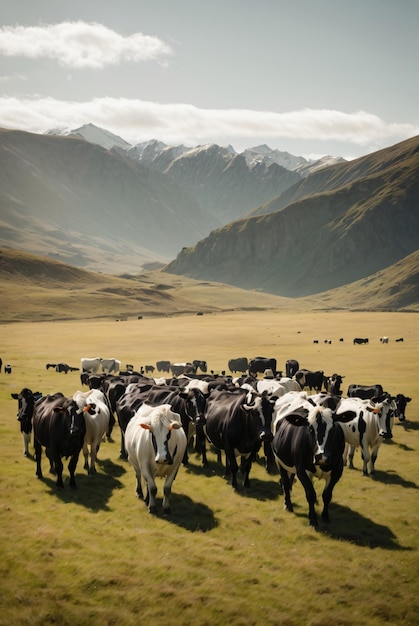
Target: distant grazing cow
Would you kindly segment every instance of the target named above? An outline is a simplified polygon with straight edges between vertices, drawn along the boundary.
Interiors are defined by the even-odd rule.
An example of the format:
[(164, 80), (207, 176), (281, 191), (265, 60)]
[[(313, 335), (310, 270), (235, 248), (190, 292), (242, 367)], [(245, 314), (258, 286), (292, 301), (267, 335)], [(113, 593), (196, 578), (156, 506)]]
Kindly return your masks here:
[(158, 371), (161, 372), (170, 372), (170, 365), (171, 365), (170, 361), (157, 361), (156, 366)]
[(305, 369), (301, 369), (296, 372), (295, 377), (296, 381), (300, 384), (302, 390), (307, 386), (310, 390), (314, 389), (318, 392), (320, 392), (323, 386), (324, 382), (324, 371), (312, 371)]
[(277, 360), (274, 358), (258, 357), (254, 357), (256, 358), (250, 360), (249, 365), (249, 375), (256, 375), (259, 373), (263, 373), (267, 370), (272, 370), (274, 376), (277, 370)]
[(207, 362), (204, 360), (198, 360), (196, 359), (192, 361), (192, 365), (193, 365), (195, 372), (199, 369), (200, 369), (202, 373), (207, 373)]
[(364, 385), (352, 384), (348, 386), (348, 391), (347, 393), (348, 397), (355, 397), (363, 399), (370, 399), (381, 396), (383, 393), (383, 389), (382, 385), (378, 384), (372, 385)]
[(82, 372), (97, 373), (98, 373), (101, 363), (102, 359), (99, 357), (95, 357), (97, 358), (82, 358), (81, 361), (81, 368)]
[(354, 345), (359, 344), (368, 344), (369, 342), (368, 338), (355, 338), (354, 337), (353, 342)]
[(10, 364), (6, 364), (4, 367), (4, 373), (7, 374), (11, 374), (12, 372), (12, 368)]
[(44, 396), (37, 401), (34, 406), (33, 421), (36, 464), (36, 474), (39, 479), (43, 477), (41, 466), (42, 447), (46, 447), (50, 465), (50, 471), (57, 474), (57, 487), (63, 487), (63, 468), (62, 457), (71, 458), (68, 467), (70, 474), (70, 486), (76, 488), (75, 472), (80, 452), (82, 448), (86, 429), (83, 410), (79, 409), (72, 399), (65, 398), (63, 394), (58, 394)]
[(145, 365), (145, 371), (146, 375), (148, 373), (153, 373), (155, 371), (155, 367), (152, 365)]
[(323, 502), (322, 521), (329, 522), (329, 507), (334, 487), (341, 477), (343, 470), (343, 454), (345, 443), (343, 433), (340, 425), (334, 424), (331, 409), (318, 406), (313, 407), (309, 404), (310, 409), (303, 406), (295, 408), (280, 419), (273, 439), (272, 446), (275, 457), (281, 476), (281, 481), (284, 492), (284, 508), (289, 511), (293, 511), (291, 496), (291, 486), (296, 474), (304, 488), (306, 497), (309, 507), (309, 524), (316, 528), (318, 523), (315, 505), (317, 498), (312, 480), (314, 476), (320, 479), (325, 479), (326, 483), (322, 496)]
[(137, 482), (136, 491), (137, 497), (143, 498), (142, 477), (145, 481), (147, 486), (147, 494), (145, 500), (149, 508), (149, 512), (154, 514), (157, 512), (156, 501), (157, 488), (155, 480), (156, 476), (165, 477), (163, 504), (163, 513), (170, 514), (170, 498), (173, 482), (176, 476), (184, 454), (187, 444), (186, 436), (180, 422), (179, 415), (172, 411), (170, 405), (165, 404), (155, 407), (144, 405), (138, 410), (128, 424), (125, 434), (125, 443), (128, 455), (128, 459), (135, 471)]
[(11, 393), (11, 398), (18, 400), (18, 407), (17, 418), (20, 424), (20, 430), (23, 436), (24, 448), (23, 453), (27, 458), (29, 455), (29, 446), (32, 430), (32, 419), (35, 401), (42, 397), (42, 393), (38, 392), (33, 393), (31, 389), (27, 388), (23, 388), (19, 393)]
[(395, 403), (388, 394), (384, 393), (381, 397), (370, 400), (363, 400), (359, 398), (343, 398), (336, 411), (335, 420), (341, 423), (345, 436), (345, 440), (349, 447), (349, 467), (353, 469), (353, 459), (355, 448), (360, 446), (363, 462), (363, 474), (368, 476), (368, 462), (370, 475), (375, 473), (375, 464), (379, 447), (384, 439), (392, 439), (391, 418), (395, 408)]
[(314, 341), (313, 339), (313, 344), (318, 344), (319, 342), (316, 338)]
[(109, 358), (111, 359), (102, 359), (101, 361), (101, 365), (103, 373), (110, 374), (116, 374), (120, 371), (121, 367), (121, 361), (118, 360), (114, 358)]
[(299, 364), (298, 360), (290, 359), (286, 361), (285, 366), (285, 373), (286, 377), (292, 378), (296, 373), (299, 369)]
[[(86, 392), (78, 391), (74, 393), (73, 398), (79, 408), (83, 410), (84, 414), (86, 428), (86, 432), (83, 444), (83, 452), (85, 461), (84, 468), (90, 474), (96, 474), (96, 462), (102, 439), (109, 428), (110, 412), (106, 398), (103, 392), (97, 389), (93, 389)], [(90, 447), (90, 455), (89, 452), (89, 445)]]
[(404, 338), (402, 337), (400, 338), (398, 338), (394, 341), (399, 342), (403, 342), (404, 340)]
[(237, 358), (231, 359), (228, 362), (228, 367), (231, 372), (236, 373), (236, 372), (241, 373), (247, 372), (249, 367), (248, 359), (245, 357), (241, 357)]
[(246, 489), (250, 487), (249, 475), (253, 461), (263, 442), (272, 442), (271, 424), (273, 407), (265, 395), (243, 389), (232, 391), (216, 390), (212, 391), (207, 401), (205, 430), (208, 438), (217, 449), (225, 451), (226, 459), (226, 477), (231, 473), (232, 479), (232, 488), (237, 489), (237, 475), (238, 467), (236, 456), (242, 456), (241, 471), (244, 477), (243, 485)]
[(380, 342), (384, 344), (388, 344), (389, 340), (389, 338), (387, 337), (381, 337), (380, 340)]
[(190, 362), (185, 362), (183, 363), (172, 363), (170, 367), (173, 376), (180, 376), (184, 374), (190, 373), (194, 373), (194, 367), (192, 363)]
[(79, 371), (79, 368), (69, 366), (67, 363), (58, 363), (57, 365), (56, 363), (55, 369), (57, 373), (64, 372), (66, 375), (69, 371), (71, 372), (75, 371)]

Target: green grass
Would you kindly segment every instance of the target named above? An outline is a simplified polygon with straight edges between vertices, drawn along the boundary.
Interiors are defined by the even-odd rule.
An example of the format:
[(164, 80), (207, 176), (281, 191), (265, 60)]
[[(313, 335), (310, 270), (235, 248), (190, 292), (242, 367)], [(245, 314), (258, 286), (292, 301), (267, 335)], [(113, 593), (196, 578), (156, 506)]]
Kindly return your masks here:
[[(415, 624), (419, 621), (418, 578), (418, 382), (419, 326), (416, 314), (396, 313), (282, 313), (270, 311), (135, 320), (119, 323), (108, 321), (2, 324), (2, 361), (12, 363), (12, 375), (0, 375), (0, 434), (1, 474), (0, 527), (1, 625), (126, 625), (160, 623), (179, 625), (280, 625), (289, 626)], [(331, 523), (315, 531), (307, 525), (308, 506), (300, 483), (293, 489), (294, 513), (284, 512), (276, 477), (268, 476), (261, 461), (251, 467), (251, 489), (234, 493), (212, 451), (205, 471), (192, 451), (188, 470), (182, 466), (172, 488), (172, 517), (150, 516), (144, 503), (136, 499), (133, 468), (119, 459), (119, 430), (114, 430), (114, 443), (103, 443), (99, 452), (98, 475), (88, 476), (79, 460), (76, 476), (78, 490), (69, 489), (67, 466), (64, 472), (66, 487), (59, 492), (43, 458), (44, 480), (35, 479), (35, 462), (22, 456), (22, 441), (16, 420), (16, 403), (9, 395), (25, 386), (47, 393), (60, 390), (69, 395), (81, 387), (78, 372), (63, 375), (44, 368), (46, 363), (63, 361), (78, 367), (81, 356), (113, 356), (138, 367), (165, 358), (176, 361), (204, 358), (214, 370), (226, 369), (229, 357), (276, 356), (281, 368), (287, 358), (298, 358), (300, 366), (345, 374), (345, 384), (381, 382), (391, 393), (402, 392), (414, 398), (407, 408), (408, 422), (394, 424), (394, 439), (380, 446), (375, 477), (362, 477), (360, 452), (355, 455), (355, 470), (346, 470), (336, 487), (330, 509)], [(353, 336), (369, 336), (369, 346), (352, 346)], [(391, 337), (388, 346), (378, 342), (382, 334)], [(162, 497), (162, 482), (158, 482), (158, 503)], [(319, 497), (325, 483), (316, 481)], [(333, 339), (332, 346), (321, 343), (325, 337)], [(403, 344), (393, 342), (397, 336), (405, 336)]]

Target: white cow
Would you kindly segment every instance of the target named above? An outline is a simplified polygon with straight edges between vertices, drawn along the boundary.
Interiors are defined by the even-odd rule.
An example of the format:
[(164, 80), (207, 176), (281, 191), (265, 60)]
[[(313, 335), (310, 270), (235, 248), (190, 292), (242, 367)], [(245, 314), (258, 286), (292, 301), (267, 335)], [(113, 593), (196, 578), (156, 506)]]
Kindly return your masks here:
[(156, 498), (157, 488), (155, 480), (156, 476), (165, 477), (163, 504), (163, 513), (170, 514), (170, 505), (169, 500), (173, 482), (176, 476), (187, 446), (187, 439), (178, 414), (173, 412), (169, 404), (165, 404), (155, 407), (143, 404), (129, 422), (125, 432), (125, 445), (129, 461), (134, 468), (137, 480), (136, 494), (139, 498), (143, 498), (142, 478), (144, 478), (147, 488), (147, 494), (145, 500), (148, 505), (150, 513), (156, 513)]
[[(77, 403), (78, 407), (84, 411), (86, 430), (83, 446), (83, 452), (85, 460), (84, 468), (91, 474), (96, 474), (96, 461), (101, 442), (105, 435), (109, 427), (110, 413), (109, 407), (103, 392), (97, 389), (93, 389), (85, 392), (76, 391), (73, 396), (73, 400)], [(90, 465), (89, 462), (89, 445), (90, 447)]]
[(96, 357), (94, 358), (81, 358), (81, 368), (82, 372), (85, 371), (91, 373), (97, 373), (99, 370), (101, 363), (102, 359), (100, 357)]
[(378, 449), (384, 439), (392, 439), (391, 431), (395, 404), (394, 400), (387, 394), (383, 394), (377, 401), (369, 400), (363, 400), (359, 398), (346, 398), (342, 399), (335, 414), (335, 420), (339, 422), (343, 429), (347, 446), (345, 452), (344, 460), (346, 463), (346, 453), (349, 457), (349, 467), (353, 469), (353, 458), (356, 447), (360, 447), (363, 461), (363, 474), (368, 476), (368, 462), (369, 464), (369, 473), (374, 474)]
[(257, 392), (262, 393), (266, 390), (270, 396), (275, 396), (280, 397), (291, 391), (301, 392), (301, 387), (297, 381), (288, 377), (283, 377), (279, 379), (266, 379), (258, 380), (256, 384)]
[(114, 358), (109, 358), (111, 359), (101, 359), (101, 364), (103, 373), (109, 374), (113, 373), (115, 374), (119, 372), (121, 368), (121, 361)]

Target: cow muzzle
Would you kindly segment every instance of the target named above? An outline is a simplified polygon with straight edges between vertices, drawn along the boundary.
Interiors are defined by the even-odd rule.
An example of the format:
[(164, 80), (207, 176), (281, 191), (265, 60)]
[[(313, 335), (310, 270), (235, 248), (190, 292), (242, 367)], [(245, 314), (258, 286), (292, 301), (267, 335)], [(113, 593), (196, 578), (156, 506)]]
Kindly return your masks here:
[(259, 437), (262, 442), (272, 442), (273, 440), (273, 436), (272, 432), (268, 431), (262, 431), (259, 433)]

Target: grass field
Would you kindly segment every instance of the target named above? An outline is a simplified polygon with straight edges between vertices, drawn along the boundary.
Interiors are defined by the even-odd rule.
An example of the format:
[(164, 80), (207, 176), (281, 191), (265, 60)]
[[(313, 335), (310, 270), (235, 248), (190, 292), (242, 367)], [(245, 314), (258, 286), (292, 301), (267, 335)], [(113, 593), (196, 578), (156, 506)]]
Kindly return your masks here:
[[(11, 363), (12, 375), (0, 374), (0, 414), (1, 488), (0, 525), (1, 625), (125, 625), (163, 623), (170, 625), (282, 625), (287, 626), (419, 624), (418, 575), (418, 487), (419, 327), (417, 313), (286, 313), (267, 311), (178, 316), (126, 321), (82, 321), (8, 324), (0, 326), (2, 363)], [(47, 393), (61, 391), (68, 395), (81, 388), (79, 373), (60, 374), (45, 368), (46, 363), (64, 362), (78, 368), (81, 357), (114, 357), (138, 367), (161, 360), (182, 361), (204, 358), (212, 371), (226, 370), (229, 357), (276, 356), (280, 369), (288, 358), (298, 359), (301, 367), (345, 375), (344, 390), (351, 383), (380, 383), (391, 393), (403, 393), (411, 397), (405, 424), (395, 422), (392, 441), (380, 446), (375, 477), (362, 477), (360, 453), (355, 453), (355, 470), (346, 469), (335, 489), (330, 511), (331, 523), (315, 531), (307, 525), (307, 503), (300, 483), (293, 488), (294, 513), (284, 512), (277, 477), (267, 476), (262, 462), (254, 464), (250, 475), (251, 489), (233, 492), (211, 450), (209, 468), (204, 470), (192, 452), (188, 469), (181, 467), (173, 488), (171, 517), (150, 516), (144, 503), (136, 500), (134, 471), (119, 456), (119, 431), (115, 427), (114, 442), (101, 444), (97, 476), (87, 476), (79, 459), (76, 492), (68, 488), (68, 469), (64, 470), (65, 489), (58, 492), (44, 462), (44, 481), (36, 480), (34, 460), (22, 457), (22, 439), (16, 419), (17, 403), (9, 395), (25, 386)], [(369, 337), (369, 345), (353, 346), (354, 336)], [(390, 337), (388, 345), (380, 344), (380, 336)], [(158, 483), (158, 503), (162, 496), (162, 483)], [(315, 482), (318, 495), (325, 483)]]

